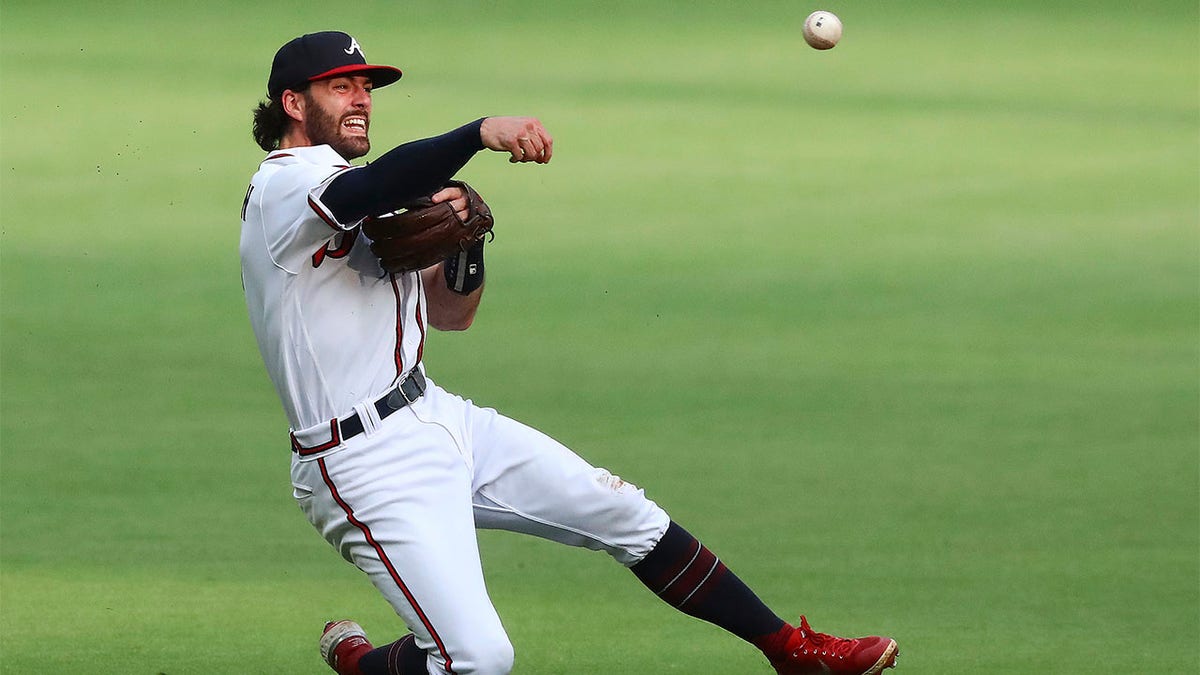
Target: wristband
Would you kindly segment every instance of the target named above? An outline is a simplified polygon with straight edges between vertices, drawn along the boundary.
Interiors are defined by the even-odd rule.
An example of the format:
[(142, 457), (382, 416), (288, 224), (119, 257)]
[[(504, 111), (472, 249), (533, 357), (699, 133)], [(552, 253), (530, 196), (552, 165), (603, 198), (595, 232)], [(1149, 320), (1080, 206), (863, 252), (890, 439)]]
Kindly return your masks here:
[(482, 286), (484, 281), (484, 259), (483, 255), (484, 239), (479, 239), (472, 247), (455, 255), (448, 257), (443, 264), (444, 277), (448, 288), (457, 294), (468, 295)]

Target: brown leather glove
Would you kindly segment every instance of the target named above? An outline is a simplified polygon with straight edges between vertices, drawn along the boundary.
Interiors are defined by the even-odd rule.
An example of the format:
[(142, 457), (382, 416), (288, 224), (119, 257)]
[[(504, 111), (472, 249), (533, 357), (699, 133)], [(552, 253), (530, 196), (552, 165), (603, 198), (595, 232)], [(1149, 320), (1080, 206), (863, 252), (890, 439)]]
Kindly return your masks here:
[(468, 203), (466, 219), (460, 219), (449, 201), (435, 204), (427, 196), (404, 206), (404, 210), (383, 216), (367, 218), (362, 225), (362, 232), (371, 240), (370, 249), (379, 259), (384, 270), (394, 273), (402, 273), (424, 269), (472, 247), (476, 242), (492, 232), (494, 221), (489, 207), (472, 187), (461, 181), (450, 181), (447, 186), (459, 187), (465, 192)]

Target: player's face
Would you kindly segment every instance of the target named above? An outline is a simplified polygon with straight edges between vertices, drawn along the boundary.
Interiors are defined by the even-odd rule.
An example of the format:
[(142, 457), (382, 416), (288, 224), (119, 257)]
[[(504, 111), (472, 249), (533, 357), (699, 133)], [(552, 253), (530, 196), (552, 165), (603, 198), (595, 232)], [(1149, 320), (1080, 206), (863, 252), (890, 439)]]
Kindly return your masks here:
[(368, 135), (371, 106), (371, 80), (364, 76), (347, 76), (314, 82), (305, 93), (305, 130), (312, 145), (328, 144), (345, 159), (353, 159), (368, 154), (370, 147)]

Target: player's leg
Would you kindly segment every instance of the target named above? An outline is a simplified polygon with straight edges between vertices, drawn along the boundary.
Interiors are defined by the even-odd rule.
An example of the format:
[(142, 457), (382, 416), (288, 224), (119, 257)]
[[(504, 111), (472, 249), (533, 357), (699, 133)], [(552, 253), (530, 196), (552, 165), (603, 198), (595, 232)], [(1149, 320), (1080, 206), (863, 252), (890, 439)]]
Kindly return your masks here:
[(427, 667), (428, 653), (416, 645), (414, 634), (410, 633), (393, 643), (376, 648), (371, 644), (361, 626), (350, 620), (331, 621), (326, 624), (319, 643), (321, 656), (334, 671), (343, 675), (424, 675), (429, 672)]
[(894, 664), (897, 651), (895, 642), (889, 638), (872, 637), (855, 639), (845, 639), (813, 631), (804, 617), (800, 617), (800, 626), (793, 626), (779, 618), (705, 546), (679, 525), (673, 522), (650, 554), (629, 568), (640, 581), (667, 603), (685, 613), (718, 625), (759, 648), (781, 675), (803, 675), (809, 673), (830, 673), (840, 675), (873, 675)]
[[(364, 571), (415, 635), (412, 641), (400, 641), (375, 650), (352, 650), (335, 669), (342, 675), (508, 673), (513, 659), (512, 648), (486, 592), (478, 553), (470, 495), (470, 471), (458, 445), (441, 425), (422, 424), (402, 410), (385, 420), (377, 432), (353, 438), (345, 449), (317, 460), (293, 463), (293, 475), (302, 508), (315, 527), (347, 559)], [(419, 660), (425, 664), (418, 670), (412, 669)]]
[[(602, 469), (595, 468), (547, 435), (487, 409), (473, 409), (470, 424), (475, 438), (475, 486), (476, 522), (481, 526), (528, 533), (572, 545), (607, 551), (662, 599), (684, 613), (715, 624), (759, 648), (780, 673), (802, 673), (809, 667), (821, 669), (803, 652), (813, 644), (836, 648), (842, 657), (843, 670), (836, 660), (830, 663), (832, 673), (875, 673), (892, 657), (885, 644), (876, 649), (874, 643), (842, 641), (793, 626), (781, 619), (708, 549), (644, 495), (643, 491)], [(857, 667), (869, 659), (869, 666)]]
[(749, 642), (759, 643), (788, 625), (772, 611), (708, 549), (677, 524), (640, 489), (602, 469), (595, 468), (556, 441), (538, 431), (507, 418), (483, 410), (477, 417), (477, 439), (488, 438), (493, 444), (485, 454), (476, 447), (476, 520), (480, 526), (518, 531), (577, 546), (605, 551), (630, 568), (640, 581), (668, 603), (687, 614), (717, 625)]
[(668, 529), (651, 552), (629, 568), (640, 581), (666, 603), (687, 614), (716, 624), (743, 639), (765, 649), (770, 649), (769, 636), (777, 634), (788, 625), (764, 604), (718, 557), (680, 525), (672, 521)]

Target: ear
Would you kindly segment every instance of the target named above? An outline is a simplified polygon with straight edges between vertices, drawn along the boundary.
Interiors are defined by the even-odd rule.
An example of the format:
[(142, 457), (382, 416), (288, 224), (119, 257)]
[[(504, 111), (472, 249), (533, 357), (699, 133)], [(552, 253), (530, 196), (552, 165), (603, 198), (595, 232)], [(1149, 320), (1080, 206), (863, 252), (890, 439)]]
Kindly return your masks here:
[(287, 115), (296, 121), (303, 122), (306, 102), (303, 95), (291, 90), (285, 90), (281, 97), (281, 102), (284, 110)]

